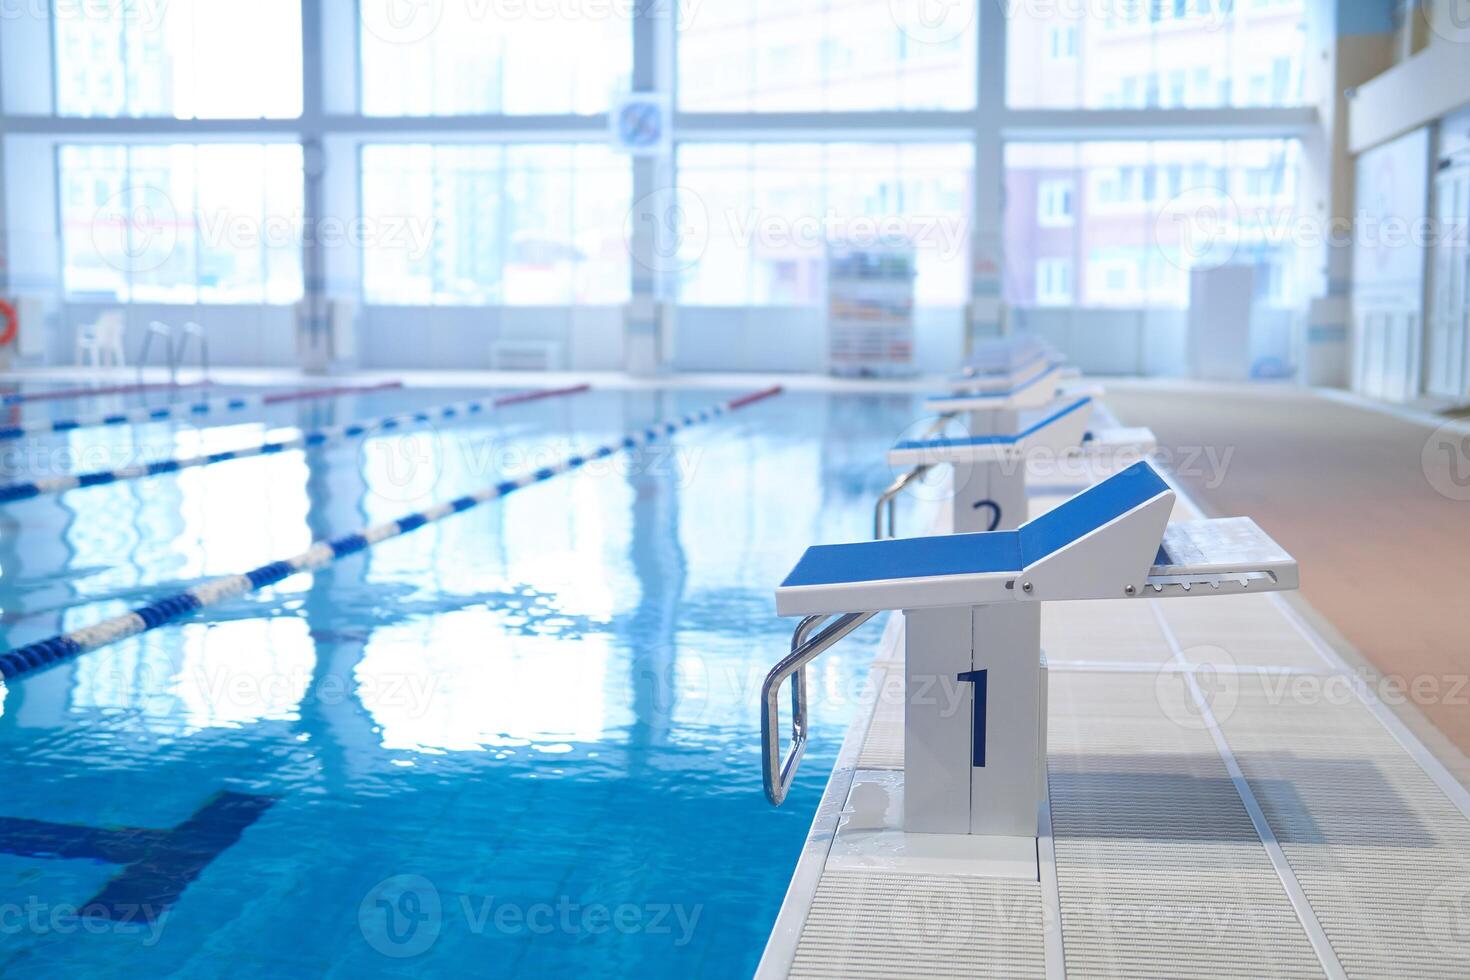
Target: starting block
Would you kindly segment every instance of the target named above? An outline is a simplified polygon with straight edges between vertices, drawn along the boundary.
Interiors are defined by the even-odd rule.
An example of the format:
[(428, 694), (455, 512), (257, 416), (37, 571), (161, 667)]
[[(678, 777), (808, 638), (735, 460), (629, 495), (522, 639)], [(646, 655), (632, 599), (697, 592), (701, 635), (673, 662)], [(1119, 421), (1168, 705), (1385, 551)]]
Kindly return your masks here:
[[(960, 533), (1017, 529), (1028, 514), (1025, 482), (1027, 459), (1044, 456), (1054, 460), (1086, 453), (1144, 456), (1156, 449), (1155, 437), (1148, 429), (1111, 429), (1091, 434), (1089, 427), (1095, 403), (1091, 395), (1063, 401), (1046, 416), (1023, 429), (1006, 434), (972, 435), (960, 438), (930, 438), (900, 442), (887, 454), (889, 465), (913, 467), (909, 475), (901, 478), (880, 497), (875, 522), (875, 538), (893, 535), (893, 499), (909, 482), (936, 466), (947, 465), (953, 467), (952, 516), (951, 530)], [(882, 528), (885, 506), (889, 517), (887, 535)]]
[(1062, 361), (1043, 351), (1038, 351), (1033, 355), (984, 370), (980, 370), (972, 366), (966, 368), (958, 375), (949, 378), (946, 386), (951, 392), (959, 394), (970, 393), (978, 394), (1003, 392), (1043, 378), (1060, 379), (1067, 370)]
[(953, 379), (958, 391), (968, 384), (981, 384), (1005, 379), (1026, 380), (1015, 377), (1039, 365), (1062, 361), (1062, 357), (1052, 345), (1032, 334), (986, 340), (974, 347), (959, 376)]
[[(796, 631), (792, 652), (768, 674), (762, 690), (765, 789), (772, 804), (784, 800), (807, 738), (804, 666), (881, 610), (904, 611), (906, 675), (902, 828), (905, 833), (971, 835), (1022, 840), (1036, 837), (1046, 777), (1046, 676), (1040, 646), (1040, 604), (1056, 600), (1196, 596), (1296, 589), (1298, 563), (1248, 518), (1168, 524), (1176, 494), (1148, 462), (1139, 462), (1015, 530), (810, 547), (775, 593), (778, 615), (806, 617)], [(793, 677), (793, 742), (783, 762), (776, 725), (780, 685)]]
[(1071, 396), (1099, 396), (1103, 393), (1097, 388), (1069, 389), (1063, 388), (1060, 365), (1053, 364), (1051, 368), (1024, 381), (1007, 381), (1006, 386), (977, 391), (959, 391), (925, 399), (925, 408), (933, 414), (943, 416), (966, 416), (968, 431), (973, 435), (1009, 434), (1018, 431), (1020, 411), (1047, 408), (1060, 398)]

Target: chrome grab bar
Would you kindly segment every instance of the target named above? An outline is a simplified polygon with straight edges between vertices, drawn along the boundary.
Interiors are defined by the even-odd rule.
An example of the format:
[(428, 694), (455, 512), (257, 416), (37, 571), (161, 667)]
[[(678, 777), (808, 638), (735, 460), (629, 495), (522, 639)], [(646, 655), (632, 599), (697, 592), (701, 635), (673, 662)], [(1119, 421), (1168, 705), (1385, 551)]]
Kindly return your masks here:
[[(875, 507), (874, 520), (874, 540), (896, 537), (895, 522), (897, 496), (912, 483), (926, 475), (933, 466), (925, 463), (898, 477), (879, 497)], [(945, 413), (936, 417), (935, 421), (924, 432), (920, 439), (926, 440), (938, 435), (945, 427), (949, 421), (955, 417), (955, 413)], [(887, 527), (885, 532), (884, 523), (885, 513), (887, 517)]]
[[(809, 616), (802, 620), (793, 633), (790, 653), (769, 672), (762, 686), (761, 715), (763, 751), (763, 780), (766, 797), (774, 805), (779, 806), (785, 799), (806, 746), (808, 734), (807, 717), (806, 665), (873, 617), (876, 612), (842, 614), (829, 622), (826, 615)], [(783, 761), (778, 730), (780, 685), (793, 674), (792, 697), (792, 743)]]
[[(924, 476), (932, 467), (928, 465), (920, 465), (898, 477), (879, 497), (874, 511), (874, 540), (896, 537), (895, 525), (896, 513), (896, 498), (908, 485)], [(886, 512), (887, 524), (885, 531), (884, 518)]]

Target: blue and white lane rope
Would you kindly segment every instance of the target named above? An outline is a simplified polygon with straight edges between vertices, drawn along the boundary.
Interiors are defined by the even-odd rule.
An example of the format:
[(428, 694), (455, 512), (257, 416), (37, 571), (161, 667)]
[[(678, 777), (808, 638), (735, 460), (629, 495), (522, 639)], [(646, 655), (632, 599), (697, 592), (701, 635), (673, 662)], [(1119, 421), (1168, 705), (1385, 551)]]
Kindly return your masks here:
[(148, 631), (210, 607), (276, 583), (296, 573), (321, 569), (334, 561), (477, 506), (504, 497), (517, 490), (578, 469), (587, 463), (650, 444), (683, 429), (724, 415), (782, 392), (778, 385), (687, 415), (678, 421), (658, 424), (586, 453), (569, 456), (555, 464), (408, 515), (340, 537), (316, 542), (310, 549), (294, 557), (266, 564), (243, 574), (219, 577), (98, 624), (30, 644), (0, 656), (0, 677), (8, 682), (80, 655)]
[(0, 441), (40, 433), (63, 433), (83, 428), (139, 424), (187, 417), (194, 418), (219, 412), (230, 412), (297, 401), (375, 392), (402, 386), (400, 381), (361, 386), (343, 386), (305, 391), (290, 391), (211, 399), (156, 408), (143, 407), (127, 411), (61, 419), (37, 419), (0, 427)]
[(0, 504), (29, 499), (42, 495), (62, 493), (79, 488), (106, 485), (128, 480), (169, 473), (225, 461), (279, 453), (288, 450), (325, 445), (336, 440), (395, 430), (404, 426), (478, 415), (486, 411), (526, 401), (584, 392), (590, 387), (584, 384), (565, 388), (539, 390), (495, 398), (459, 402), (436, 408), (301, 432), (296, 436), (237, 449), (189, 457), (182, 457), (81, 474), (72, 474), (0, 486)]

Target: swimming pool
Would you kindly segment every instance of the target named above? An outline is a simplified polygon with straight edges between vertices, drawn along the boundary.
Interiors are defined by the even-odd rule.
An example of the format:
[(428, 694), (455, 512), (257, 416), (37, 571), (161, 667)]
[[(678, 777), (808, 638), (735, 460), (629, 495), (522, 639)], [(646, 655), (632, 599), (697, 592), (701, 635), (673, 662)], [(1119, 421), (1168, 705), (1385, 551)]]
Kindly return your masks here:
[[(11, 683), (0, 702), (0, 973), (32, 975), (424, 975), (463, 971), (494, 975), (748, 976), (756, 965), (845, 727), (877, 625), (816, 665), (812, 745), (787, 805), (773, 810), (760, 791), (759, 680), (785, 649), (792, 624), (774, 618), (772, 588), (808, 543), (866, 538), (876, 495), (891, 478), (882, 453), (918, 416), (910, 396), (787, 393), (633, 454), (606, 459), (209, 610)], [(0, 626), (5, 650), (88, 624), (201, 582), (293, 555), (317, 540), (398, 516), (731, 397), (731, 391), (599, 391), (503, 408), (478, 419), (241, 460), (0, 506)], [(171, 423), (80, 430), (8, 443), (0, 467), (5, 483), (83, 460), (87, 468), (236, 447), (305, 429), (485, 396), (483, 391), (416, 388), (324, 399), (211, 417), (209, 429)], [(57, 417), (164, 402), (154, 393), (8, 407), (11, 418)]]

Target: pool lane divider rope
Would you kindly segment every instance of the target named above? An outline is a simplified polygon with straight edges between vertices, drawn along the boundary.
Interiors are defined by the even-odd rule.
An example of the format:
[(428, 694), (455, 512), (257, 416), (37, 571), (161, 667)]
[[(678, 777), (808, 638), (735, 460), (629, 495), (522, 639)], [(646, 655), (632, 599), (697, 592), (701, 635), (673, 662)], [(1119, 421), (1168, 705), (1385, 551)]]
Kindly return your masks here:
[(322, 446), (338, 440), (396, 430), (407, 426), (482, 414), (486, 411), (535, 400), (581, 393), (590, 389), (588, 384), (555, 389), (542, 389), (489, 399), (464, 401), (421, 411), (394, 415), (302, 432), (295, 436), (236, 449), (188, 457), (181, 457), (80, 474), (72, 474), (0, 486), (0, 505), (80, 488), (105, 485), (233, 460), (273, 454), (294, 449)]
[(145, 407), (122, 412), (61, 419), (38, 419), (0, 427), (0, 440), (16, 438), (39, 433), (63, 433), (81, 428), (141, 424), (175, 418), (204, 416), (216, 412), (230, 412), (291, 402), (375, 392), (402, 387), (402, 381), (361, 386), (342, 386), (203, 400), (198, 402), (151, 408)]
[(678, 421), (659, 423), (585, 453), (568, 456), (556, 463), (391, 521), (317, 543), (297, 556), (263, 565), (243, 574), (219, 577), (91, 626), (30, 644), (0, 656), (0, 678), (11, 681), (105, 646), (154, 629), (207, 608), (279, 582), (296, 573), (316, 570), (377, 544), (508, 495), (517, 490), (581, 468), (588, 463), (648, 445), (688, 427), (707, 422), (781, 393), (782, 387), (774, 386), (684, 416)]
[(161, 390), (181, 390), (208, 386), (213, 383), (208, 380), (181, 384), (169, 383), (135, 383), (100, 387), (63, 389), (26, 393), (13, 393), (0, 396), (0, 405), (8, 406), (36, 401), (76, 398), (114, 394), (122, 394)]

